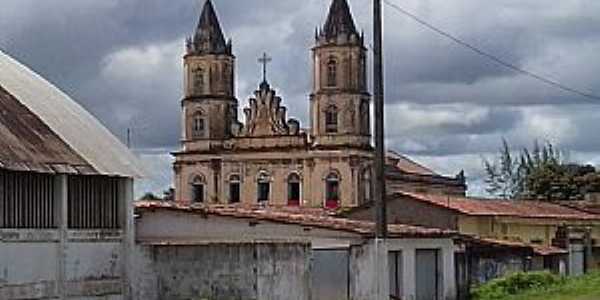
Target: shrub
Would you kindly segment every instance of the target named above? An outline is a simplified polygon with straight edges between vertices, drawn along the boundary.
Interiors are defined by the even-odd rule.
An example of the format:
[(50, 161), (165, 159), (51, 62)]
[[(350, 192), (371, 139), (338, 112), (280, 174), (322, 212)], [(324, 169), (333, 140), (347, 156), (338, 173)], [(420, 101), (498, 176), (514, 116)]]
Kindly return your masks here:
[(530, 272), (528, 273), (516, 273), (503, 278), (494, 280), (473, 290), (473, 298), (477, 300), (499, 300), (504, 299), (508, 296), (516, 294), (526, 290), (530, 290), (534, 289), (539, 290), (548, 288), (562, 283), (563, 279), (548, 272)]

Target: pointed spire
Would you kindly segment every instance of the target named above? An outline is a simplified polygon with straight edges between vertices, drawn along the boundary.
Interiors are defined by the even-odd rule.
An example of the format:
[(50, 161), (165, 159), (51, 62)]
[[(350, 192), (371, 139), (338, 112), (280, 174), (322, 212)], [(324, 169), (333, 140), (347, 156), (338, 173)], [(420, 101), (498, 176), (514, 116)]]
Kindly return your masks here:
[(231, 45), (227, 43), (224, 37), (218, 18), (211, 0), (206, 0), (203, 10), (201, 14), (195, 35), (194, 34), (192, 45), (188, 47), (188, 52), (196, 54), (231, 54)]
[(343, 34), (349, 36), (354, 34), (358, 36), (358, 35), (352, 15), (350, 11), (350, 8), (346, 0), (333, 0), (330, 8), (328, 17), (322, 32), (321, 34), (325, 36), (328, 40), (337, 38), (338, 36)]

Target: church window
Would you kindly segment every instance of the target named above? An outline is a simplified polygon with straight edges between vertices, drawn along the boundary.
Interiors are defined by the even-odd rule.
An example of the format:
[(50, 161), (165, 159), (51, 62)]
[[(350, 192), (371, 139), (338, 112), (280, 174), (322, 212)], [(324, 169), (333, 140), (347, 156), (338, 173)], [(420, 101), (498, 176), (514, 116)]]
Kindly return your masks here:
[(367, 168), (363, 173), (362, 179), (363, 181), (363, 191), (364, 203), (367, 203), (372, 201), (372, 180), (371, 171)]
[(331, 172), (326, 178), (326, 193), (325, 206), (326, 208), (335, 209), (340, 206), (340, 178), (337, 173)]
[(294, 173), (289, 176), (288, 181), (288, 205), (291, 206), (299, 206), (301, 201), (300, 199), (301, 197), (301, 179), (299, 175), (295, 173)]
[(325, 113), (325, 118), (326, 132), (329, 133), (337, 133), (338, 129), (338, 110), (336, 106), (332, 105), (327, 108), (327, 109)]
[(193, 73), (193, 80), (194, 90), (198, 93), (203, 93), (204, 91), (205, 82), (204, 71), (202, 68), (198, 67), (192, 71)]
[(205, 136), (206, 124), (204, 116), (200, 113), (198, 113), (193, 117), (192, 124), (192, 134), (193, 138), (204, 138)]
[(229, 199), (230, 203), (238, 203), (240, 202), (241, 186), (241, 180), (239, 175), (233, 175), (230, 177), (229, 186)]
[(195, 176), (191, 183), (191, 199), (192, 203), (204, 203), (205, 201), (205, 182), (204, 177), (200, 176)]
[(363, 54), (360, 59), (360, 79), (359, 77), (360, 87), (363, 91), (364, 90), (367, 88), (367, 71), (366, 58)]
[(327, 86), (329, 87), (333, 87), (337, 86), (337, 63), (334, 59), (330, 59), (328, 63), (327, 64)]
[(271, 179), (268, 173), (263, 171), (259, 174), (257, 182), (257, 201), (260, 203), (265, 203), (269, 201), (270, 200), (271, 180)]
[(370, 104), (368, 100), (362, 100), (360, 110), (361, 117), (360, 115), (361, 121), (361, 130), (364, 135), (370, 135)]

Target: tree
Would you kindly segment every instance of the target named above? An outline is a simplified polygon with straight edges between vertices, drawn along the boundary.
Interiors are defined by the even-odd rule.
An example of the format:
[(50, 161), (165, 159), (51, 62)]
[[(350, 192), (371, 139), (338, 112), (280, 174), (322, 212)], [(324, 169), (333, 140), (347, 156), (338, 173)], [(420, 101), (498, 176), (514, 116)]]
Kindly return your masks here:
[(486, 182), (488, 186), (487, 191), (491, 194), (507, 199), (520, 199), (541, 200), (545, 201), (583, 199), (586, 193), (600, 191), (600, 175), (593, 166), (566, 162), (561, 151), (556, 149), (550, 142), (541, 147), (536, 140), (532, 150), (525, 148), (519, 153), (517, 158), (513, 158), (507, 141), (503, 139), (503, 144), (496, 162), (493, 163), (484, 159), (484, 165), (487, 175)]

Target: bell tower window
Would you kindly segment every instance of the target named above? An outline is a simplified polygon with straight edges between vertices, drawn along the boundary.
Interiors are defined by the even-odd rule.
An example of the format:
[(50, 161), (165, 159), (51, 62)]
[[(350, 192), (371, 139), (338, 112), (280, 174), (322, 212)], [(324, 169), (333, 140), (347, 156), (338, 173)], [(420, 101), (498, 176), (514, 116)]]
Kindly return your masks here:
[(336, 106), (332, 105), (330, 106), (329, 106), (325, 112), (325, 128), (327, 133), (337, 133), (338, 131), (338, 110)]
[(191, 128), (192, 134), (193, 139), (205, 138), (206, 128), (206, 122), (204, 117), (202, 113), (198, 112), (200, 113), (195, 114), (192, 120)]
[(194, 69), (193, 68), (192, 74), (193, 72), (193, 82), (194, 90), (197, 94), (201, 94), (204, 93), (205, 80), (204, 77), (204, 71), (202, 68), (198, 67)]
[(336, 87), (337, 85), (337, 62), (333, 58), (328, 61), (327, 66), (327, 86), (330, 87)]

